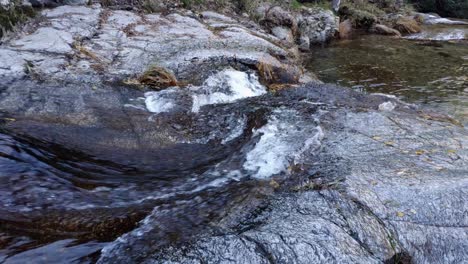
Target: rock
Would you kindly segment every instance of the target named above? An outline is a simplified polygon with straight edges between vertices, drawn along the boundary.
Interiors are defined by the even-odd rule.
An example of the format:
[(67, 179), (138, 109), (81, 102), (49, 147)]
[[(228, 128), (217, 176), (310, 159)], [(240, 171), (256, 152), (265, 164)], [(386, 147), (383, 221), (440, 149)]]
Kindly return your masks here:
[(301, 51), (309, 51), (310, 49), (310, 40), (308, 36), (302, 35), (299, 38), (298, 42), (298, 46)]
[[(28, 253), (8, 252), (5, 262), (22, 262), (33, 255), (55, 260), (65, 253), (74, 260), (91, 253), (102, 263), (188, 263), (192, 262), (275, 263), (381, 263), (405, 260), (417, 263), (462, 263), (468, 256), (466, 192), (468, 185), (467, 130), (443, 117), (432, 115), (387, 96), (362, 94), (342, 87), (313, 83), (268, 94), (258, 79), (295, 83), (299, 77), (304, 79), (289, 52), (273, 36), (214, 14), (201, 18), (184, 11), (163, 15), (104, 9), (97, 6), (62, 6), (43, 11), (41, 19), (28, 23), (31, 31), (8, 36), (0, 47), (0, 113), (2, 165), (1, 205), (0, 224), (13, 230), (28, 230), (25, 234), (56, 242), (36, 247)], [(148, 86), (135, 88), (130, 80), (140, 78), (150, 86), (192, 84), (183, 89), (167, 88), (152, 98), (165, 99), (164, 110), (146, 107)], [(239, 100), (217, 100), (233, 92), (225, 87), (242, 90)], [(113, 242), (80, 244), (79, 240), (58, 242), (66, 237)], [(212, 79), (226, 69), (240, 78)], [(192, 112), (197, 97), (207, 98), (197, 113)], [(311, 35), (305, 30), (299, 39), (308, 48)], [(81, 175), (76, 185), (69, 182), (72, 174)], [(65, 179), (53, 173), (62, 169), (66, 172)], [(112, 184), (102, 184), (103, 175), (112, 180)], [(104, 246), (100, 257), (93, 253)], [(143, 177), (134, 177), (145, 171), (151, 172)], [(76, 159), (84, 159), (83, 164), (76, 165)], [(174, 189), (178, 200), (165, 200), (174, 196)]]
[(303, 8), (298, 18), (298, 31), (300, 42), (301, 49), (305, 49), (306, 42), (308, 42), (304, 40), (308, 37), (310, 45), (315, 44), (323, 43), (328, 41), (335, 36), (339, 29), (339, 17), (335, 16), (332, 11), (328, 10), (321, 9), (315, 8)]
[(4, 8), (8, 8), (10, 5), (10, 0), (0, 0), (0, 7)]
[(236, 20), (232, 18), (215, 12), (209, 11), (205, 11), (201, 13), (202, 17), (204, 20), (215, 21), (230, 23), (234, 23), (238, 22)]
[(381, 104), (378, 107), (379, 110), (382, 111), (391, 111), (395, 109), (396, 105), (394, 103), (390, 102), (385, 102)]
[(351, 6), (343, 6), (339, 11), (340, 17), (344, 18), (345, 19), (350, 19), (355, 27), (360, 29), (364, 29), (367, 30), (373, 26), (377, 21), (378, 20), (376, 16), (364, 10), (360, 10), (355, 8)]
[(55, 7), (65, 5), (86, 5), (91, 2), (88, 0), (29, 0), (29, 1), (33, 7), (40, 7), (38, 8), (45, 7)]
[(284, 41), (288, 43), (294, 43), (294, 37), (292, 32), (291, 29), (284, 27), (275, 27), (271, 29), (271, 33), (279, 39)]
[(279, 26), (283, 26), (289, 28), (293, 30), (293, 32), (296, 30), (297, 26), (297, 21), (295, 17), (289, 12), (285, 10), (279, 6), (275, 6), (270, 8), (266, 9), (266, 11), (263, 21), (260, 22), (265, 25), (266, 25), (267, 28), (273, 28)]
[(16, 50), (25, 51), (34, 51), (47, 52), (61, 54), (66, 54), (72, 52), (73, 35), (68, 32), (62, 31), (49, 27), (39, 28), (39, 29), (31, 35), (27, 35), (20, 39), (12, 41), (11, 44)]
[(17, 0), (13, 1), (7, 0), (0, 0), (0, 40), (9, 32), (14, 30), (17, 25), (22, 23), (26, 21), (31, 17), (35, 16), (35, 12), (27, 1), (21, 1)]
[(375, 24), (370, 30), (370, 32), (372, 32), (376, 34), (387, 35), (401, 37), (401, 33), (397, 30), (381, 24)]
[(416, 33), (421, 32), (422, 29), (421, 28), (417, 21), (415, 19), (406, 17), (402, 17), (404, 18), (399, 18), (395, 23), (394, 28), (403, 34), (412, 34)]
[(414, 15), (415, 19), (419, 21), (424, 24), (429, 25), (441, 24), (444, 25), (468, 25), (468, 22), (465, 21), (455, 20), (445, 18), (441, 18), (439, 15), (435, 14), (419, 13), (415, 12)]
[(261, 5), (257, 10), (257, 12), (264, 12), (264, 14), (260, 14), (259, 16), (264, 18), (259, 21), (270, 32), (279, 39), (287, 43), (292, 44), (294, 43), (294, 37), (297, 31), (297, 21), (291, 12), (285, 10), (279, 6), (275, 6), (271, 7), (267, 5)]
[(349, 39), (351, 36), (353, 32), (353, 28), (352, 23), (350, 19), (347, 19), (345, 20), (339, 24), (339, 35), (341, 39)]
[(210, 12), (204, 14), (204, 19), (193, 18), (190, 12), (175, 13), (165, 16), (158, 14), (139, 15), (128, 11), (114, 11), (102, 9), (97, 6), (92, 7), (76, 6), (62, 6), (54, 9), (42, 11), (44, 19), (32, 28), (38, 28), (30, 34), (21, 34), (6, 40), (6, 44), (0, 47), (0, 57), (15, 57), (15, 60), (1, 61), (2, 67), (0, 73), (4, 76), (15, 76), (19, 78), (26, 74), (18, 70), (28, 63), (30, 69), (34, 70), (36, 76), (52, 78), (95, 82), (99, 79), (127, 81), (140, 75), (152, 66), (162, 67), (173, 72), (179, 82), (200, 84), (212, 73), (218, 69), (230, 66), (240, 68), (256, 67), (260, 62), (272, 68), (287, 71), (291, 70), (290, 74), (301, 74), (286, 48), (281, 46), (277, 38), (255, 29), (249, 29), (241, 25), (231, 18)]
[[(466, 230), (467, 217), (465, 199), (468, 183), (467, 162), (468, 152), (464, 146), (468, 143), (466, 129), (442, 120), (430, 120), (422, 117), (419, 110), (390, 97), (379, 95), (365, 95), (334, 86), (321, 84), (310, 84), (305, 87), (280, 91), (271, 97), (267, 96), (255, 100), (265, 106), (275, 106), (276, 111), (307, 113), (303, 116), (316, 115), (311, 105), (320, 104), (320, 109), (328, 111), (320, 116), (320, 127), (324, 134), (319, 148), (307, 153), (296, 169), (290, 168), (290, 175), (295, 183), (282, 182), (275, 196), (268, 198), (268, 203), (249, 210), (245, 206), (240, 206), (242, 212), (237, 211), (214, 223), (187, 241), (166, 246), (156, 245), (161, 231), (173, 225), (157, 217), (167, 211), (156, 210), (142, 222), (140, 227), (123, 236), (105, 248), (98, 263), (142, 262), (147, 263), (176, 263), (221, 262), (227, 259), (233, 263), (255, 262), (260, 263), (387, 263), (397, 260), (418, 263), (443, 263), (462, 262), (467, 257), (468, 237)], [(393, 111), (380, 111), (382, 105), (392, 105)], [(228, 106), (219, 106), (213, 113), (223, 113)], [(250, 101), (246, 103), (250, 109), (260, 106)], [(243, 109), (244, 105), (240, 102), (234, 109)], [(284, 119), (277, 117), (282, 123), (290, 120), (290, 116)], [(456, 157), (450, 157), (455, 151)]]

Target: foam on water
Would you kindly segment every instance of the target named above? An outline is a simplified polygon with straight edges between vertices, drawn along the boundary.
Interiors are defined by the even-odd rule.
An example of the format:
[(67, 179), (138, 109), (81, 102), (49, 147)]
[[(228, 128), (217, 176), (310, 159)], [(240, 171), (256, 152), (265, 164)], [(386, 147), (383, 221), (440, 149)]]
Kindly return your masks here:
[(155, 113), (168, 112), (175, 107), (175, 102), (171, 97), (171, 95), (175, 93), (177, 88), (172, 88), (174, 89), (167, 89), (162, 91), (154, 92), (149, 92), (145, 93), (145, 104), (148, 111)]
[(289, 165), (297, 163), (306, 151), (320, 146), (320, 142), (323, 137), (323, 133), (320, 127), (312, 123), (306, 122), (300, 118), (298, 114), (293, 111), (286, 110), (276, 111), (267, 124), (254, 132), (254, 136), (260, 135), (260, 139), (252, 150), (247, 153), (245, 162), (242, 167), (251, 173), (252, 177), (264, 179), (282, 172), (286, 171)]
[(239, 99), (256, 96), (259, 96), (266, 93), (266, 88), (260, 84), (258, 78), (255, 74), (243, 72), (232, 69), (226, 69), (208, 78), (202, 86), (191, 88), (194, 93), (192, 97), (193, 101), (192, 110), (194, 112), (198, 112), (200, 108), (205, 105), (234, 102)]
[(267, 93), (265, 86), (261, 85), (256, 74), (243, 72), (228, 68), (211, 76), (200, 86), (190, 86), (184, 89), (175, 87), (160, 91), (149, 92), (145, 93), (145, 105), (147, 110), (154, 113), (170, 112), (180, 104), (181, 94), (192, 98), (192, 112), (198, 112), (202, 106), (207, 105), (225, 103), (231, 103), (239, 99), (262, 95)]
[(455, 40), (463, 40), (468, 39), (468, 29), (456, 28), (452, 28), (454, 29), (446, 29), (432, 30), (424, 31), (420, 33), (410, 35), (405, 38), (409, 39), (413, 39), (418, 40), (418, 39), (425, 40), (446, 41)]

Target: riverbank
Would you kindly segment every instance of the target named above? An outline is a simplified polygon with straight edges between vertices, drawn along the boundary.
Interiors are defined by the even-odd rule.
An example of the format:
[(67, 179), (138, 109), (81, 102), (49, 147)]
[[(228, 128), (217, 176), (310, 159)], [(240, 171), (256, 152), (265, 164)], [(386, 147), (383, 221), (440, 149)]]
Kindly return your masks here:
[(231, 16), (211, 11), (197, 11), (171, 7), (164, 12), (148, 13), (91, 5), (87, 6), (62, 6), (42, 10), (39, 15), (5, 38), (0, 48), (0, 234), (0, 261), (7, 263), (24, 263), (34, 258), (49, 263), (68, 261), (110, 263), (122, 262), (164, 263), (195, 262), (269, 263), (273, 262), (320, 263), (442, 263), (461, 262), (467, 257), (466, 196), (468, 160), (466, 129), (446, 115), (425, 110), (387, 95), (365, 94), (321, 82), (302, 66), (303, 56), (298, 50), (301, 46), (311, 48), (312, 41), (327, 41), (338, 26), (332, 12), (309, 8), (296, 18), (281, 7), (264, 10), (260, 25), (241, 15)]

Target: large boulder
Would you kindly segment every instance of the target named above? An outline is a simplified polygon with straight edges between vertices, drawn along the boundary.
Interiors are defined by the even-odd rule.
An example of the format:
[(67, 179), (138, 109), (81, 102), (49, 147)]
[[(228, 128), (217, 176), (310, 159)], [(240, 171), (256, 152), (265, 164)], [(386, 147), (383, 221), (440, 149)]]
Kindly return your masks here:
[(331, 10), (327, 10), (315, 8), (303, 8), (298, 16), (298, 25), (299, 45), (302, 50), (307, 50), (311, 47), (309, 46), (315, 44), (323, 43), (328, 41), (335, 36), (339, 29), (339, 17), (335, 16)]

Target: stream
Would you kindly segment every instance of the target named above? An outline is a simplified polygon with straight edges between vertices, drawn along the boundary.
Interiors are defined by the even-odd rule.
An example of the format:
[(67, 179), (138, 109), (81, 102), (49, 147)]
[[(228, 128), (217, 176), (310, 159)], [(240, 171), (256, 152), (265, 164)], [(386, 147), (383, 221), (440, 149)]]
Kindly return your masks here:
[(407, 102), (419, 104), (451, 115), (466, 125), (468, 121), (468, 26), (433, 25), (425, 28), (423, 32), (408, 36), (404, 39), (397, 39), (389, 37), (376, 35), (364, 35), (351, 40), (336, 41), (324, 48), (318, 48), (313, 50), (308, 60), (307, 67), (326, 83), (334, 83), (368, 93), (382, 93), (394, 95)]
[[(361, 109), (366, 104), (374, 109), (392, 99), (364, 97), (355, 92), (352, 103), (345, 93), (335, 87), (330, 90), (311, 87), (269, 93), (254, 71), (243, 72), (230, 67), (211, 75), (201, 85), (147, 92), (131, 91), (125, 87), (114, 87), (126, 101), (123, 109), (107, 112), (101, 123), (110, 127), (67, 131), (61, 124), (47, 123), (44, 127), (28, 119), (24, 124), (12, 117), (0, 114), (2, 124), (14, 120), (12, 127), (0, 131), (0, 263), (26, 263), (32, 259), (39, 263), (57, 263), (66, 259), (71, 263), (123, 263), (140, 260), (173, 243), (188, 241), (210, 228), (215, 235), (219, 230), (211, 224), (221, 219), (243, 231), (242, 219), (231, 219), (227, 216), (243, 214), (261, 206), (264, 199), (272, 196), (278, 187), (296, 184), (310, 175), (320, 174), (315, 156), (325, 135), (322, 129), (322, 116), (344, 105), (344, 109), (338, 116), (355, 107)], [(337, 41), (324, 48), (316, 48), (311, 53), (306, 66), (326, 83), (334, 83), (367, 93), (382, 93), (394, 95), (403, 100), (447, 113), (467, 124), (468, 120), (468, 43), (464, 34), (449, 32), (448, 40), (429, 40), (427, 35), (410, 36), (405, 40), (373, 35), (361, 36), (353, 40)], [(22, 129), (40, 136), (33, 138), (14, 132)], [(106, 147), (109, 141), (120, 147), (121, 152)], [(133, 134), (142, 135), (135, 140), (141, 148), (133, 149)], [(82, 146), (82, 137), (95, 144)], [(55, 137), (51, 131), (59, 131), (63, 138)], [(157, 143), (144, 138), (146, 132), (150, 135)], [(107, 110), (101, 104), (95, 108), (101, 111)], [(118, 121), (129, 119), (131, 124)], [(401, 109), (411, 109), (405, 104)]]

